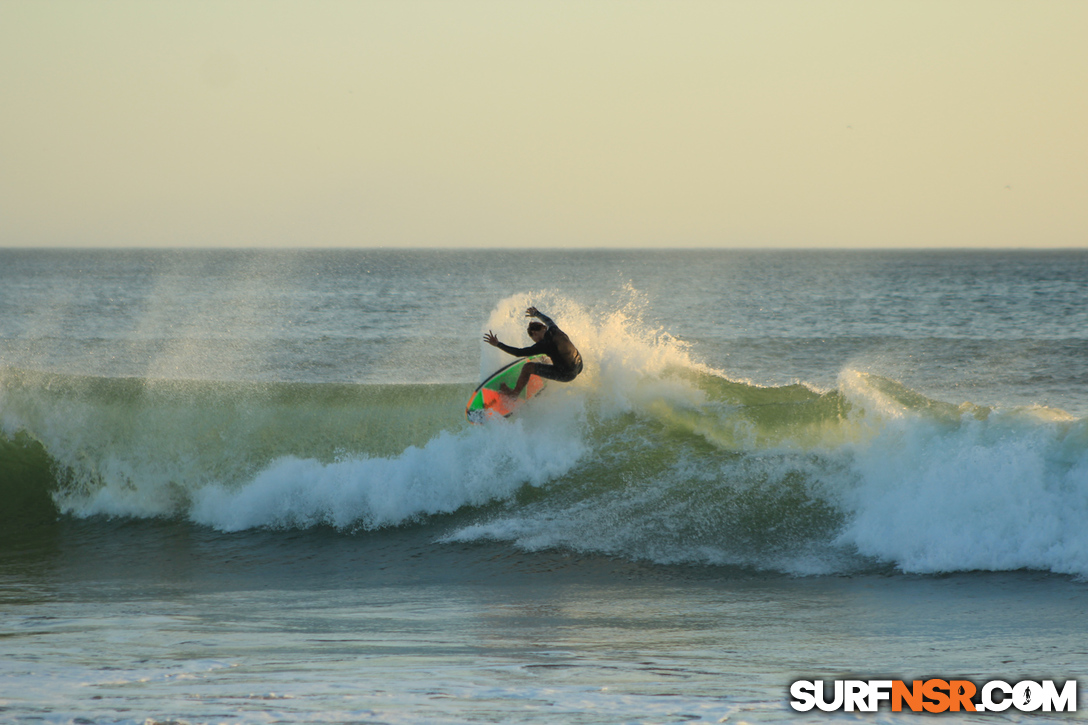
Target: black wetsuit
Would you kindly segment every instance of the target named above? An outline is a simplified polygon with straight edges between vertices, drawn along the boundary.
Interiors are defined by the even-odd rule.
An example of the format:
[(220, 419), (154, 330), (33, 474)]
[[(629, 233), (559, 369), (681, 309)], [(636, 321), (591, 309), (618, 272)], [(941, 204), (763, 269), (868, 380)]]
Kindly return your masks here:
[(497, 347), (507, 353), (520, 357), (528, 357), (542, 354), (551, 358), (552, 364), (536, 363), (535, 375), (560, 382), (569, 382), (582, 372), (583, 366), (581, 355), (565, 333), (548, 317), (538, 312), (535, 316), (543, 321), (547, 328), (541, 341), (527, 348), (515, 348), (500, 342)]

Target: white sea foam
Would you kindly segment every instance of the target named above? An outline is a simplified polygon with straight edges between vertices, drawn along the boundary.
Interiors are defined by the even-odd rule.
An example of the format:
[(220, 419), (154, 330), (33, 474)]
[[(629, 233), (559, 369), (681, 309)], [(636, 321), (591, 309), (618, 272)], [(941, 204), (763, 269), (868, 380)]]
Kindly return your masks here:
[[(902, 403), (884, 387), (908, 398), (921, 398), (891, 381), (881, 383), (847, 370), (839, 384), (851, 407), (843, 442), (812, 449), (750, 447), (740, 460), (707, 457), (680, 461), (653, 475), (645, 467), (622, 488), (572, 501), (550, 501), (469, 525), (447, 535), (447, 541), (500, 540), (531, 550), (559, 547), (669, 563), (745, 564), (804, 575), (863, 568), (865, 560), (890, 563), (905, 572), (924, 573), (976, 570), (1032, 569), (1088, 576), (1088, 447), (1088, 424), (1045, 409), (984, 410), (929, 401)], [(812, 504), (830, 507), (841, 518), (828, 538), (818, 535), (789, 541), (790, 526), (800, 523)], [(736, 514), (739, 506), (779, 530), (757, 545), (744, 545)], [(808, 502), (789, 498), (786, 486), (800, 477)], [(785, 517), (779, 506), (794, 506)]]
[(194, 521), (228, 531), (257, 527), (306, 527), (322, 524), (343, 528), (372, 528), (400, 524), (424, 515), (453, 512), (464, 506), (477, 506), (510, 496), (524, 484), (543, 485), (568, 471), (582, 455), (583, 445), (573, 431), (546, 433), (521, 421), (501, 421), (456, 433), (442, 433), (422, 447), (411, 447), (393, 458), (353, 458), (329, 464), (290, 457), (276, 462), (239, 489), (211, 485), (196, 492), (190, 515)]
[(841, 543), (855, 546), (860, 553), (893, 563), (903, 571), (924, 573), (969, 570), (1011, 570), (1025, 568), (1088, 575), (1088, 456), (1088, 430), (1084, 421), (1055, 420), (1045, 412), (1028, 409), (993, 412), (981, 420), (968, 412), (953, 420), (928, 417), (873, 393), (864, 397), (856, 387), (853, 402), (880, 418), (877, 435), (850, 450), (856, 486), (844, 480), (839, 492), (841, 504), (850, 516), (838, 538)]
[[(586, 357), (597, 362), (571, 384), (555, 383), (517, 419), (454, 432), (445, 431), (421, 447), (410, 447), (394, 458), (351, 457), (333, 464), (293, 457), (276, 461), (244, 486), (205, 486), (194, 493), (190, 516), (196, 521), (227, 531), (263, 526), (304, 527), (322, 524), (345, 528), (386, 526), (508, 498), (526, 483), (541, 486), (562, 476), (578, 463), (588, 448), (583, 436), (586, 402), (590, 399), (609, 408), (628, 410), (639, 403), (659, 398), (666, 391), (691, 398), (695, 391), (657, 379), (668, 365), (690, 364), (681, 345), (652, 331), (645, 332), (629, 309), (598, 316), (554, 294), (516, 295), (500, 302), (485, 327), (516, 346), (524, 336), (524, 309), (537, 300), (558, 318)], [(482, 369), (490, 372), (513, 359), (482, 343)]]
[[(709, 399), (713, 377), (693, 385), (692, 372), (714, 375), (691, 360), (686, 346), (641, 320), (638, 296), (631, 291), (613, 310), (590, 310), (553, 291), (511, 296), (498, 304), (485, 325), (510, 344), (526, 344), (524, 309), (534, 303), (558, 321), (584, 353), (587, 370), (571, 384), (553, 384), (515, 419), (482, 426), (432, 425), (439, 409), (422, 407), (414, 413), (432, 432), (381, 454), (345, 445), (337, 458), (308, 452), (344, 433), (317, 393), (291, 391), (304, 400), (224, 388), (226, 400), (215, 399), (216, 392), (67, 378), (55, 387), (48, 377), (16, 376), (0, 387), (0, 422), (8, 435), (26, 429), (72, 477), (56, 495), (62, 511), (79, 516), (183, 516), (220, 530), (326, 525), (348, 530), (391, 526), (512, 498), (521, 487), (563, 484), (541, 499), (474, 522), (449, 535), (448, 540), (504, 539), (527, 549), (562, 547), (667, 563), (749, 564), (800, 573), (840, 571), (863, 561), (887, 562), (907, 572), (1033, 569), (1088, 575), (1088, 424), (1044, 408), (992, 410), (933, 401), (895, 382), (846, 370), (836, 390), (808, 397), (752, 387), (741, 390), (738, 404)], [(481, 369), (489, 372), (512, 359), (481, 342)], [(396, 396), (373, 410), (407, 404)]]

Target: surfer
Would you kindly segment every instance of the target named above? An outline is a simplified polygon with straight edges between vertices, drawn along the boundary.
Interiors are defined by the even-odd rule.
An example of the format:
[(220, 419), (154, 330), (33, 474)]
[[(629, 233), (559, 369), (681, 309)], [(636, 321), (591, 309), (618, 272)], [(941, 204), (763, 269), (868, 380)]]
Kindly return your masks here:
[(539, 318), (528, 324), (528, 334), (535, 344), (526, 348), (514, 348), (503, 343), (489, 330), (483, 339), (487, 343), (517, 357), (528, 357), (541, 354), (546, 355), (551, 359), (552, 364), (528, 362), (523, 366), (515, 387), (511, 390), (505, 383), (500, 386), (501, 393), (512, 396), (518, 396), (526, 386), (530, 376), (534, 374), (540, 377), (560, 382), (570, 382), (582, 372), (583, 366), (581, 355), (565, 333), (548, 317), (534, 307), (529, 307), (526, 311), (526, 317)]

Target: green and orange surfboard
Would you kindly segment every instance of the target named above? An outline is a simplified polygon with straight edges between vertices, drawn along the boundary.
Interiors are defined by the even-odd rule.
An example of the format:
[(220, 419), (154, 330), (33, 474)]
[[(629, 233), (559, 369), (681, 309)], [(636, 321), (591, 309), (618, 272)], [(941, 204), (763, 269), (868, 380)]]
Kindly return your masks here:
[(529, 399), (538, 394), (545, 386), (545, 380), (539, 376), (531, 375), (525, 388), (516, 399), (500, 393), (500, 385), (505, 384), (510, 388), (515, 387), (523, 366), (529, 362), (549, 362), (547, 356), (539, 355), (528, 358), (519, 359), (498, 370), (486, 379), (474, 392), (466, 406), (466, 416), (471, 423), (481, 423), (494, 416), (509, 417)]

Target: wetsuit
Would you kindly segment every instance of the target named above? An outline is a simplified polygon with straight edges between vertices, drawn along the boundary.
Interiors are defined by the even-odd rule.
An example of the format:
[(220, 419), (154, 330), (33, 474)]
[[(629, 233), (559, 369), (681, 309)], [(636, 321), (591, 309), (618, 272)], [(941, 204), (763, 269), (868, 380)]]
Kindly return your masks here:
[(547, 328), (541, 341), (527, 348), (515, 348), (500, 342), (497, 347), (507, 353), (520, 357), (528, 357), (542, 354), (551, 358), (552, 364), (536, 363), (535, 375), (560, 382), (570, 382), (583, 370), (582, 356), (565, 333), (546, 315), (538, 312), (535, 316), (543, 322)]

